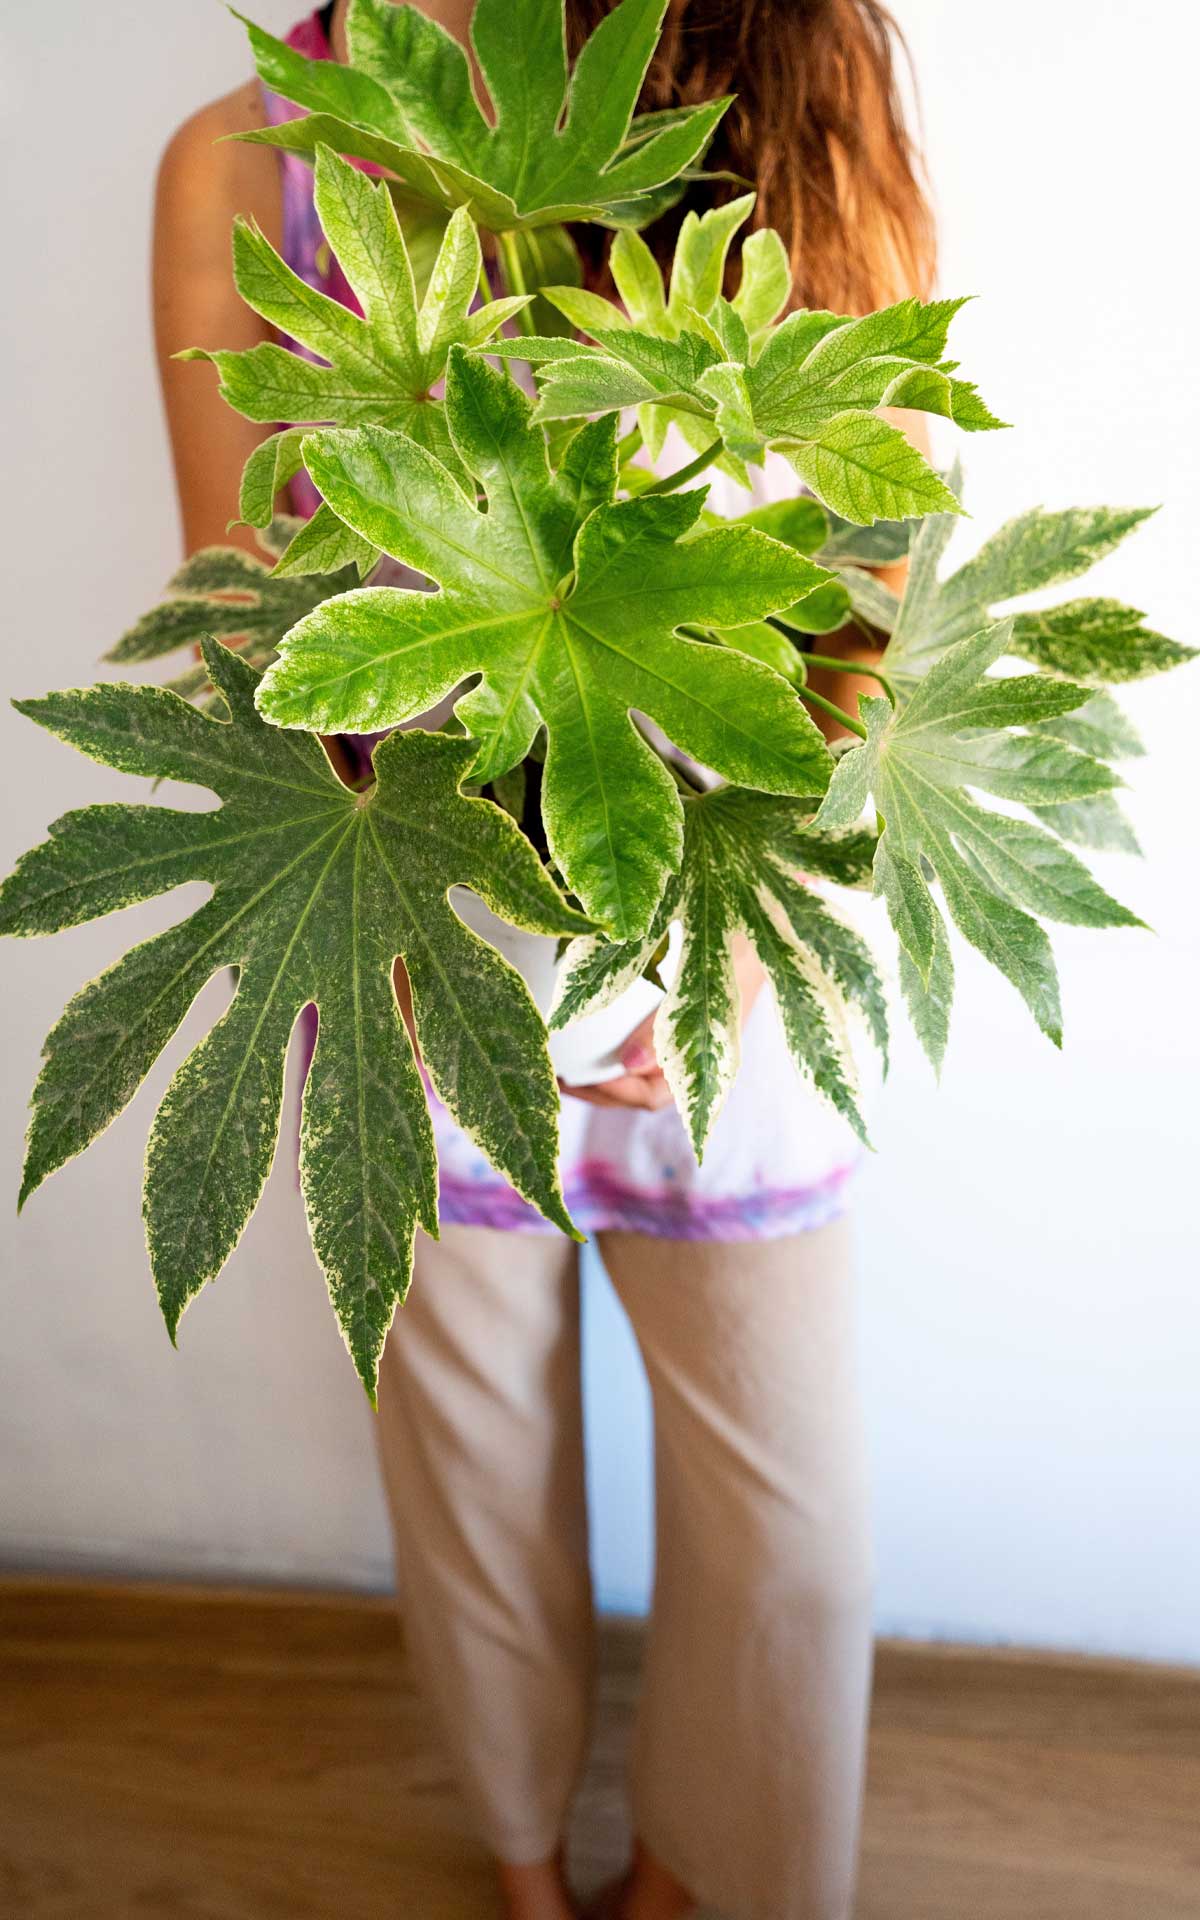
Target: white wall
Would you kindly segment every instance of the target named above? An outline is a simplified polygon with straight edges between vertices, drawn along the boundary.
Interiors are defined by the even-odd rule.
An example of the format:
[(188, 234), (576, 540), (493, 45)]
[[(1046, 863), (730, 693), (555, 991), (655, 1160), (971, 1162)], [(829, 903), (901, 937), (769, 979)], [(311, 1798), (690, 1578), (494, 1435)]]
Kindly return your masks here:
[[(862, 1346), (878, 1484), (881, 1624), (888, 1630), (1073, 1646), (1200, 1660), (1200, 1531), (1196, 1525), (1200, 1300), (1194, 1197), (1197, 933), (1188, 725), (1200, 719), (1200, 673), (1137, 689), (1129, 701), (1155, 752), (1133, 771), (1132, 808), (1150, 861), (1104, 863), (1101, 876), (1153, 924), (1158, 934), (1060, 935), (1068, 1051), (1055, 1057), (1004, 983), (963, 956), (956, 1032), (941, 1091), (903, 1040), (860, 1200)], [(1195, 640), (1191, 583), (1198, 411), (1184, 303), (1196, 293), (1189, 224), (1196, 28), (1178, 13), (1165, 46), (1111, 0), (1013, 0), (1002, 10), (902, 0), (923, 87), (930, 159), (943, 211), (945, 287), (983, 296), (956, 324), (965, 366), (1018, 430), (964, 445), (973, 522), (958, 535), (960, 552), (1026, 504), (1164, 500), (1165, 512), (1098, 576), (1170, 633)], [(184, 1034), (126, 1117), (3, 1227), (7, 1285), (0, 1365), (0, 1550), (11, 1560), (380, 1583), (387, 1578), (387, 1543), (366, 1411), (328, 1313), (287, 1169), (280, 1170), (235, 1262), (187, 1319), (177, 1356), (162, 1334), (141, 1248), (137, 1198), (144, 1133)], [(11, 689), (26, 692), (88, 679), (100, 650), (152, 599), (174, 560), (174, 511), (150, 359), (144, 265), (152, 165), (169, 127), (242, 71), (237, 30), (208, 0), (72, 0), (56, 10), (20, 8), (0, 28), (10, 197), (2, 227), (22, 296), (5, 307), (6, 530)], [(588, 1303), (590, 1425), (601, 1590), (612, 1604), (636, 1604), (646, 1592), (648, 1504), (643, 1392), (612, 1297), (593, 1284)], [(138, 934), (177, 916), (177, 902), (5, 953), (0, 1164), (15, 1189), (23, 1111), (41, 1036), (70, 991)], [(127, 787), (5, 716), (3, 860), (30, 844), (59, 810)], [(289, 0), (258, 0), (257, 17), (282, 28)], [(222, 993), (214, 984), (187, 1031), (200, 1033)]]

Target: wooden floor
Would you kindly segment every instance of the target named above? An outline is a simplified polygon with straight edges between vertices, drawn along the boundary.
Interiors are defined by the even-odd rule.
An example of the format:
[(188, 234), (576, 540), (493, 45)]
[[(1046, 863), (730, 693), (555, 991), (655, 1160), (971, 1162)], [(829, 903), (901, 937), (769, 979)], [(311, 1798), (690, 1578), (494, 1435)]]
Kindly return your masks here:
[[(496, 1913), (486, 1863), (473, 1841), (402, 1666), (391, 1606), (371, 1599), (0, 1582), (0, 1913), (8, 1920), (408, 1920), (485, 1920)], [(884, 1646), (880, 1652), (859, 1920), (1200, 1920), (1200, 1676), (1164, 1670)], [(620, 1766), (636, 1684), (637, 1635), (617, 1628), (607, 1635), (596, 1753), (572, 1840), (576, 1876), (585, 1888), (619, 1862), (626, 1837)]]

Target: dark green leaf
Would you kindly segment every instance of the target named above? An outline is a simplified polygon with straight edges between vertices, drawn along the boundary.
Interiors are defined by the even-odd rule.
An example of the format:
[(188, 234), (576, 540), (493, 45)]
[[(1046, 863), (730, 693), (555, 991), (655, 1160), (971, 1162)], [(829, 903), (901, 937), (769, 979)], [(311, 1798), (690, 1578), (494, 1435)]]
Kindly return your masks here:
[(506, 813), (459, 793), (473, 744), (419, 731), (392, 735), (375, 750), (376, 786), (356, 795), (336, 780), (318, 742), (265, 726), (253, 707), (257, 675), (235, 655), (208, 641), (204, 660), (232, 718), (208, 719), (165, 690), (116, 684), (19, 703), (28, 716), (107, 766), (206, 786), (223, 799), (218, 811), (182, 813), (152, 806), (97, 806), (64, 816), (0, 889), (0, 932), (33, 936), (72, 926), (195, 879), (211, 883), (212, 897), (186, 920), (134, 950), (76, 996), (50, 1035), (34, 1099), (22, 1198), (93, 1140), (128, 1103), (205, 983), (223, 968), (238, 970), (231, 1008), (176, 1073), (159, 1108), (148, 1145), (145, 1204), (148, 1244), (160, 1299), (172, 1338), (187, 1303), (229, 1258), (256, 1204), (276, 1150), (288, 1039), (304, 1005), (317, 1003), (321, 1028), (303, 1105), (302, 1177), (312, 1236), (347, 1344), (370, 1393), (393, 1308), (408, 1288), (415, 1225), (436, 1233), (436, 1167), (425, 1093), (395, 999), (391, 969), (398, 954), (409, 971), (421, 1057), (441, 1098), (502, 1173), (554, 1223), (571, 1231), (555, 1172), (558, 1100), (541, 1021), (521, 978), (459, 919), (446, 899), (450, 882), (471, 886), (494, 911), (527, 928), (558, 935), (587, 924), (569, 909)]

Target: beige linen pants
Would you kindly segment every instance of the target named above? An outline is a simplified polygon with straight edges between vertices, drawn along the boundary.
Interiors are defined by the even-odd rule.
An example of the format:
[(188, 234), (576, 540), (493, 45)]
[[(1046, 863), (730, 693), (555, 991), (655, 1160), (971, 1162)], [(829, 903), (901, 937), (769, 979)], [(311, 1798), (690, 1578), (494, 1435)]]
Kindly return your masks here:
[[(640, 1344), (652, 1391), (656, 1434), (656, 1580), (630, 1782), (635, 1826), (650, 1847), (700, 1900), (740, 1920), (848, 1920), (852, 1907), (870, 1671), (870, 1573), (864, 1469), (853, 1383), (847, 1224), (839, 1220), (807, 1235), (754, 1243), (681, 1242), (608, 1232), (599, 1249)], [(378, 1427), (408, 1644), (484, 1840), (510, 1863), (546, 1858), (557, 1848), (584, 1760), (590, 1725), (594, 1641), (585, 1516), (577, 1249), (563, 1238), (449, 1226), (437, 1245), (419, 1237), (416, 1278), (383, 1355)]]

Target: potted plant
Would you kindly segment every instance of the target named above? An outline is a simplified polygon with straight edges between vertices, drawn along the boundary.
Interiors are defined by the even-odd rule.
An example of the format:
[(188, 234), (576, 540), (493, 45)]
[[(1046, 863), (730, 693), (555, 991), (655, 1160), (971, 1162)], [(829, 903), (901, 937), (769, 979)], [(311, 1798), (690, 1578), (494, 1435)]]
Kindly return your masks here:
[[(300, 1167), (312, 1238), (346, 1342), (369, 1394), (389, 1322), (409, 1283), (415, 1227), (437, 1233), (437, 1174), (423, 1075), (516, 1189), (571, 1234), (556, 1170), (558, 1093), (543, 1018), (520, 975), (449, 903), (458, 885), (513, 927), (566, 942), (548, 1027), (560, 1030), (660, 968), (673, 928), (677, 957), (656, 1017), (659, 1054), (699, 1156), (737, 1066), (737, 1006), (729, 943), (747, 934), (771, 979), (796, 1067), (863, 1133), (848, 1034), (861, 1024), (886, 1051), (886, 1000), (872, 952), (836, 909), (839, 889), (873, 889), (887, 901), (908, 1013), (936, 1066), (946, 1045), (953, 981), (949, 923), (1007, 976), (1056, 1045), (1062, 1021), (1046, 922), (1136, 927), (1073, 849), (1132, 847), (1113, 763), (1139, 748), (1109, 689), (1188, 657), (1132, 609), (1098, 597), (999, 615), (1024, 593), (1077, 577), (1138, 525), (1143, 512), (1090, 508), (1020, 515), (950, 573), (941, 558), (961, 511), (959, 474), (937, 474), (879, 410), (917, 408), (979, 433), (1001, 425), (946, 354), (958, 300), (904, 301), (862, 318), (786, 310), (791, 283), (780, 237), (759, 228), (729, 258), (754, 196), (684, 220), (668, 288), (638, 231), (677, 196), (727, 103), (634, 117), (663, 0), (621, 0), (567, 73), (561, 43), (533, 40), (533, 0), (479, 0), (473, 35), (497, 119), (479, 113), (462, 50), (415, 9), (353, 0), (349, 67), (310, 63), (251, 25), (259, 72), (309, 114), (250, 136), (310, 157), (322, 227), (363, 308), (349, 313), (300, 282), (253, 226), (234, 231), (234, 272), (243, 298), (294, 343), (208, 350), (230, 404), (276, 429), (246, 466), (239, 515), (262, 529), (264, 560), (219, 547), (194, 556), (111, 658), (152, 660), (199, 639), (203, 652), (167, 687), (116, 682), (17, 702), (28, 717), (107, 766), (208, 788), (222, 805), (200, 814), (139, 802), (67, 813), (0, 889), (0, 930), (47, 934), (198, 878), (213, 888), (204, 906), (81, 989), (50, 1034), (34, 1097), (22, 1201), (121, 1111), (213, 972), (236, 969), (233, 1003), (172, 1079), (149, 1135), (144, 1212), (154, 1279), (172, 1339), (185, 1306), (230, 1256), (265, 1184), (280, 1125), (284, 1060), (298, 1012), (315, 1002), (321, 1025), (304, 1098)], [(857, 618), (889, 636), (874, 695), (841, 716), (852, 737), (832, 753), (810, 715), (820, 635)], [(797, 498), (718, 519), (701, 476), (714, 468), (740, 481), (773, 449), (796, 470)], [(613, 301), (583, 290), (565, 223), (590, 219), (613, 229)], [(386, 731), (357, 787), (338, 779), (318, 736)], [(306, 524), (274, 518), (275, 497), (303, 464), (324, 502)], [(868, 569), (908, 553), (908, 588), (898, 602)], [(397, 958), (409, 978), (419, 1064), (392, 986)], [(499, 258), (510, 291), (489, 297), (480, 231)], [(437, 732), (403, 727), (447, 698), (454, 708)], [(533, 772), (542, 853), (522, 828)], [(381, 555), (422, 579), (388, 585)]]

